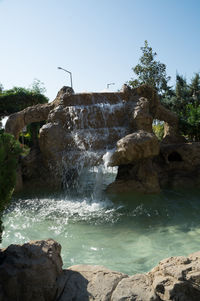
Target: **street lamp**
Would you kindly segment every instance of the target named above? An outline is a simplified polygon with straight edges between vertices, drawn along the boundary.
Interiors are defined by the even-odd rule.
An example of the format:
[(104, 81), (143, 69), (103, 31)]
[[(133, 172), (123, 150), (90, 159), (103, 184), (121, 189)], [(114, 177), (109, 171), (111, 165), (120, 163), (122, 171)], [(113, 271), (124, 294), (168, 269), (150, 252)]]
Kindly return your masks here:
[(71, 87), (73, 90), (72, 79), (72, 73), (69, 71), (61, 67), (57, 67), (57, 68), (66, 72), (70, 74)]
[(107, 88), (108, 90), (110, 85), (115, 85), (115, 83), (111, 83), (107, 84)]

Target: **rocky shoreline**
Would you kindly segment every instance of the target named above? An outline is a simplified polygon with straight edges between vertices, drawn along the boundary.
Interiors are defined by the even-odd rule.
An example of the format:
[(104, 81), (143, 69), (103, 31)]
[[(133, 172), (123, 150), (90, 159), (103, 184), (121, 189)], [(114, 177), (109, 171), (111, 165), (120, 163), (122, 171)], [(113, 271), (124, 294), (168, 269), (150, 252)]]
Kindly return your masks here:
[(61, 245), (52, 239), (47, 240), (34, 241), (21, 245), (11, 245), (5, 249), (0, 249), (0, 301), (12, 301), (16, 300), (23, 301), (84, 301), (88, 300), (107, 301), (120, 301), (124, 300), (145, 301), (160, 301), (164, 300), (189, 301), (200, 301), (200, 252), (193, 253), (187, 257), (181, 256), (168, 258), (163, 260), (154, 268), (150, 272), (143, 274), (138, 274), (131, 276), (118, 272), (112, 271), (102, 266), (80, 265), (73, 266), (62, 270)]

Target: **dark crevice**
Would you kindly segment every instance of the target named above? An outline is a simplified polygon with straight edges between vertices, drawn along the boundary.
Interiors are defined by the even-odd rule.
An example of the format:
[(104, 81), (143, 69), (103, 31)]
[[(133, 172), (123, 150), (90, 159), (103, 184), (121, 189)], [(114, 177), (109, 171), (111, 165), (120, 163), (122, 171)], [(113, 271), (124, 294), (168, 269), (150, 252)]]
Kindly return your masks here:
[(171, 153), (168, 155), (168, 161), (171, 162), (179, 162), (183, 161), (182, 157), (181, 156), (178, 152), (175, 151)]

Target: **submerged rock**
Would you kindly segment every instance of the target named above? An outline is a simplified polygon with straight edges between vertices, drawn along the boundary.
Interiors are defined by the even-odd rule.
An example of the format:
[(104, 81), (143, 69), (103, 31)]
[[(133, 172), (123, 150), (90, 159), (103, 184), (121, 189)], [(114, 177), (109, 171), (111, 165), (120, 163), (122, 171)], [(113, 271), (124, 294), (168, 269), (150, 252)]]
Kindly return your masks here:
[(154, 268), (150, 272), (143, 274), (138, 274), (131, 276), (118, 272), (112, 271), (102, 266), (78, 265), (62, 270), (62, 260), (60, 256), (61, 247), (55, 240), (49, 239), (45, 241), (35, 241), (22, 245), (10, 245), (8, 248), (0, 250), (0, 301), (71, 301), (88, 301), (92, 300), (101, 301), (128, 301), (132, 300), (139, 301), (167, 301), (171, 300), (190, 301), (200, 301), (200, 291), (199, 287), (200, 279), (200, 252), (194, 253), (187, 257), (181, 256), (168, 258), (163, 260)]

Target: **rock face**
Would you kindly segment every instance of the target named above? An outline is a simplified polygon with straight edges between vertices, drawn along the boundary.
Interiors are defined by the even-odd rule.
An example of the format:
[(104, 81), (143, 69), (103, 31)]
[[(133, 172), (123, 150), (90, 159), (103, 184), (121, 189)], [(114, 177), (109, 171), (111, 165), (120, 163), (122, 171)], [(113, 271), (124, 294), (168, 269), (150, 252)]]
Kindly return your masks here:
[(158, 174), (155, 170), (152, 163), (152, 159), (144, 159), (134, 164), (120, 165), (118, 169), (118, 173), (116, 177), (116, 180), (107, 187), (107, 192), (110, 193), (119, 193), (136, 191), (144, 193), (158, 193), (160, 190), (160, 186), (159, 181)]
[(0, 251), (0, 300), (3, 301), (15, 300), (26, 301), (33, 300), (42, 301), (46, 300), (55, 301), (59, 290), (59, 285), (58, 281), (61, 281), (62, 275), (62, 261), (60, 254), (61, 246), (56, 242), (52, 240), (48, 240), (46, 241), (35, 241), (22, 245), (11, 245), (6, 249)]
[(117, 142), (117, 149), (110, 159), (110, 166), (116, 166), (125, 165), (145, 159), (149, 158), (153, 158), (153, 157), (158, 155), (159, 153), (160, 148), (158, 140), (156, 137), (153, 133), (146, 132), (142, 130), (138, 130), (140, 131), (135, 132), (124, 137)]
[(55, 240), (50, 239), (46, 241), (35, 241), (22, 245), (12, 245), (5, 249), (0, 250), (0, 301), (12, 301), (16, 300), (25, 301), (90, 301), (94, 300), (99, 301), (127, 301), (131, 300), (140, 301), (167, 301), (171, 300), (188, 301), (200, 301), (200, 291), (199, 287), (200, 279), (200, 252), (194, 253), (186, 257), (181, 256), (177, 257), (171, 257), (163, 260), (154, 268), (150, 272), (143, 274), (138, 274), (131, 276), (118, 272), (112, 271), (102, 266), (78, 265), (62, 270), (62, 260), (60, 256), (61, 247)]
[(154, 170), (152, 164), (152, 158), (159, 154), (160, 148), (158, 140), (154, 134), (152, 133), (141, 130), (128, 135), (123, 138), (117, 142), (117, 148), (110, 160), (110, 166), (119, 166), (118, 173), (117, 177), (115, 182), (108, 186), (107, 191), (112, 192), (136, 191), (140, 191), (144, 193), (155, 193), (160, 191), (160, 188), (157, 174)]
[[(6, 126), (6, 131), (13, 134), (17, 138), (23, 127), (33, 122), (46, 121), (40, 130), (39, 142), (26, 158), (21, 159), (21, 177), (25, 186), (29, 185), (55, 187), (60, 187), (67, 182), (68, 187), (83, 167), (90, 167), (102, 164), (103, 155), (109, 150), (115, 149), (110, 162), (110, 166), (120, 166), (116, 180), (107, 190), (114, 191), (138, 191), (148, 193), (159, 192), (164, 185), (177, 186), (183, 182), (185, 178), (195, 179), (195, 183), (200, 182), (198, 171), (200, 164), (199, 156), (195, 153), (198, 148), (194, 143), (189, 147), (178, 133), (178, 119), (175, 114), (166, 109), (160, 104), (158, 94), (151, 88), (144, 85), (134, 89), (124, 86), (122, 91), (114, 93), (87, 93), (75, 94), (71, 88), (63, 87), (58, 93), (57, 97), (52, 103), (30, 107), (9, 117)], [(155, 118), (164, 121), (165, 136), (161, 144), (153, 133), (152, 123)], [(183, 146), (184, 152), (181, 163), (172, 158), (168, 161), (166, 154), (171, 149), (176, 153), (176, 147), (181, 154)], [(189, 163), (191, 148), (195, 159)]]
[(189, 143), (167, 144), (163, 143), (160, 147), (160, 153), (158, 157), (154, 159), (153, 163), (153, 167), (157, 174), (159, 179), (160, 187), (170, 187), (174, 188), (181, 187), (199, 187), (200, 183), (200, 142), (192, 142), (194, 143)]

